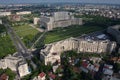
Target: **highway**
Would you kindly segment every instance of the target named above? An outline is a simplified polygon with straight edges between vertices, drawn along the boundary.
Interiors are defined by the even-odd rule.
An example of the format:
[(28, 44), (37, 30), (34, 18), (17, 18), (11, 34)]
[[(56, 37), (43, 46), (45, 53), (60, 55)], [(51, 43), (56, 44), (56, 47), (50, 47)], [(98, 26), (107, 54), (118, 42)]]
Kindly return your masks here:
[(26, 48), (24, 44), (19, 37), (15, 32), (12, 27), (8, 24), (6, 24), (8, 23), (4, 24), (7, 30), (9, 35), (10, 35), (10, 37), (12, 40), (19, 54), (25, 58), (29, 56), (30, 54), (30, 53), (27, 48)]

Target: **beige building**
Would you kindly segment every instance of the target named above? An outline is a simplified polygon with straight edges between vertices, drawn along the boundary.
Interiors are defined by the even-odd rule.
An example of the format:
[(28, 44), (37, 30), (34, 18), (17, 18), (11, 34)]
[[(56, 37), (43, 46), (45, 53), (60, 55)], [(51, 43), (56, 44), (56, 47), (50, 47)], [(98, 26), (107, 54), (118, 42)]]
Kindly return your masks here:
[(74, 18), (74, 16), (71, 16), (73, 15), (68, 12), (55, 12), (52, 14), (53, 15), (49, 17), (45, 16), (41, 16), (40, 19), (40, 24), (41, 28), (42, 26), (46, 28), (48, 31), (54, 29), (52, 28), (63, 27), (67, 27), (71, 25), (82, 25), (82, 19), (80, 18)]
[(68, 39), (53, 43), (49, 44), (46, 45), (45, 48), (40, 51), (40, 55), (41, 61), (42, 59), (45, 63), (46, 66), (48, 63), (54, 64), (56, 61), (60, 62), (60, 56), (62, 52), (66, 51), (75, 50), (79, 53), (111, 53), (116, 47), (116, 43), (114, 42), (112, 42), (108, 40), (93, 40), (89, 41), (84, 39), (68, 38)]
[(79, 41), (79, 45), (78, 52), (82, 52), (85, 53), (83, 52), (92, 53), (111, 53), (114, 49), (115, 51), (116, 45), (116, 43), (114, 42), (112, 42), (108, 40), (90, 40), (80, 39)]
[(31, 14), (31, 11), (23, 11), (19, 12), (16, 12), (17, 15), (22, 15)]
[(11, 12), (0, 12), (0, 16), (7, 16), (11, 15)]
[(33, 22), (34, 24), (35, 25), (36, 25), (40, 22), (40, 18), (35, 17)]
[(26, 75), (30, 74), (29, 68), (27, 63), (23, 62), (20, 62), (18, 67), (18, 71), (21, 78), (22, 77)]
[(24, 57), (18, 57), (11, 55), (10, 55), (6, 57), (5, 58), (0, 60), (0, 69), (5, 69), (10, 68), (11, 70), (19, 73), (20, 77), (22, 77), (30, 73), (29, 70), (28, 66), (26, 62), (23, 58)]

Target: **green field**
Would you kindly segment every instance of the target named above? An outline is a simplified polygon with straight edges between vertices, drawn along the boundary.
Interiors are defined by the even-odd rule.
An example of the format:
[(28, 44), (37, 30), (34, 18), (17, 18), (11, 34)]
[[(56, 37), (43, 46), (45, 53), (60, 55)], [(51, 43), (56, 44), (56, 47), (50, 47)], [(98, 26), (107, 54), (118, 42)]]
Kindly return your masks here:
[(15, 52), (15, 48), (12, 41), (11, 40), (8, 35), (4, 37), (0, 37), (0, 58), (1, 58), (8, 55), (9, 54), (13, 54)]
[(91, 33), (92, 32), (101, 30), (105, 29), (103, 27), (93, 26), (81, 26), (75, 25), (77, 26), (72, 26), (64, 28), (60, 28), (54, 29), (54, 30), (47, 33), (46, 35), (45, 42), (46, 44), (54, 42), (65, 39), (70, 37), (74, 37), (81, 36), (83, 34)]
[[(4, 26), (2, 25), (0, 25), (0, 53), (0, 58), (2, 58), (8, 55), (9, 54), (13, 54), (15, 52), (15, 48), (12, 41), (11, 40), (9, 36), (6, 32), (7, 32)], [(5, 33), (5, 36), (2, 36), (1, 34), (4, 33)]]
[(14, 29), (16, 32), (20, 37), (24, 37), (28, 35), (35, 35), (39, 32), (37, 30), (27, 24), (20, 26), (19, 26), (14, 27)]
[(35, 29), (29, 25), (27, 24), (25, 24), (21, 26), (15, 26), (13, 27), (17, 34), (23, 41), (27, 47), (30, 47), (35, 40), (36, 36), (39, 32)]

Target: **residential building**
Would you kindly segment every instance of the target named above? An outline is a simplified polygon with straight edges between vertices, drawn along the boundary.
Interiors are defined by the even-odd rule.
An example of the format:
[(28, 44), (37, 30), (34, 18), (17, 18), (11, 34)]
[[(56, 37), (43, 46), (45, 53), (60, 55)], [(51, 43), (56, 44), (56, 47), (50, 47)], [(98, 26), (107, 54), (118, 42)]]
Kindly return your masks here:
[(7, 74), (3, 74), (0, 76), (0, 80), (9, 80), (9, 76)]
[(41, 16), (40, 19), (40, 26), (41, 26), (45, 27), (48, 31), (54, 29), (52, 28), (63, 27), (67, 27), (71, 25), (82, 25), (82, 19), (80, 18), (74, 18), (74, 16), (73, 16), (68, 12), (55, 12), (52, 14), (53, 15), (49, 17), (45, 16)]
[(22, 77), (30, 73), (29, 68), (26, 62), (23, 58), (23, 57), (20, 56), (18, 57), (14, 55), (10, 55), (6, 57), (5, 58), (0, 60), (0, 69), (5, 69), (10, 68), (11, 70), (19, 73), (20, 77)]
[(46, 74), (43, 72), (42, 72), (37, 76), (32, 79), (33, 80), (46, 80)]
[(21, 77), (22, 77), (31, 73), (27, 63), (25, 62), (19, 62), (18, 67), (18, 72), (20, 76)]
[(1, 63), (0, 68), (5, 69), (9, 68), (13, 71), (17, 71), (16, 68), (17, 65), (19, 61), (22, 61), (22, 58), (20, 57), (15, 57), (10, 55), (6, 57), (5, 58), (0, 60), (0, 65)]
[(45, 79), (46, 75), (44, 72), (41, 72), (38, 76), (38, 80), (45, 80), (46, 78)]

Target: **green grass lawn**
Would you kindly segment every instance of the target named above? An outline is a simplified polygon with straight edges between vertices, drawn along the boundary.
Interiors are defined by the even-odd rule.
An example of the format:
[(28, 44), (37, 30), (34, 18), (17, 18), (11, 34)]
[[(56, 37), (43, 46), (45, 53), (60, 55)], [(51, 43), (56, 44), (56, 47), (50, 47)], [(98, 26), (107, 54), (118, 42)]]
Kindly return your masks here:
[(35, 35), (39, 32), (37, 30), (27, 24), (24, 25), (20, 26), (18, 26), (14, 27), (14, 29), (16, 32), (20, 37), (24, 37), (31, 34), (31, 35)]
[(65, 39), (70, 37), (74, 37), (81, 36), (83, 34), (92, 33), (90, 32), (98, 31), (104, 29), (102, 27), (92, 26), (76, 26), (78, 25), (64, 28), (59, 28), (49, 32), (46, 34), (45, 42), (46, 44), (54, 42)]
[(0, 58), (7, 56), (8, 54), (12, 54), (16, 51), (12, 41), (11, 40), (9, 36), (10, 35), (8, 35), (4, 37), (0, 37)]
[(27, 24), (26, 24), (19, 26), (15, 26), (13, 27), (16, 32), (18, 35), (19, 37), (20, 35), (20, 37), (28, 48), (33, 44), (36, 39), (36, 35), (40, 34), (39, 33), (39, 31), (38, 31), (29, 25)]
[(8, 34), (4, 34), (6, 35), (4, 36), (1, 35), (2, 33), (6, 33), (7, 31), (5, 27), (3, 26), (5, 25), (0, 25), (0, 54), (0, 58), (2, 58), (8, 55), (8, 54), (12, 54), (16, 51), (12, 41), (11, 40)]

